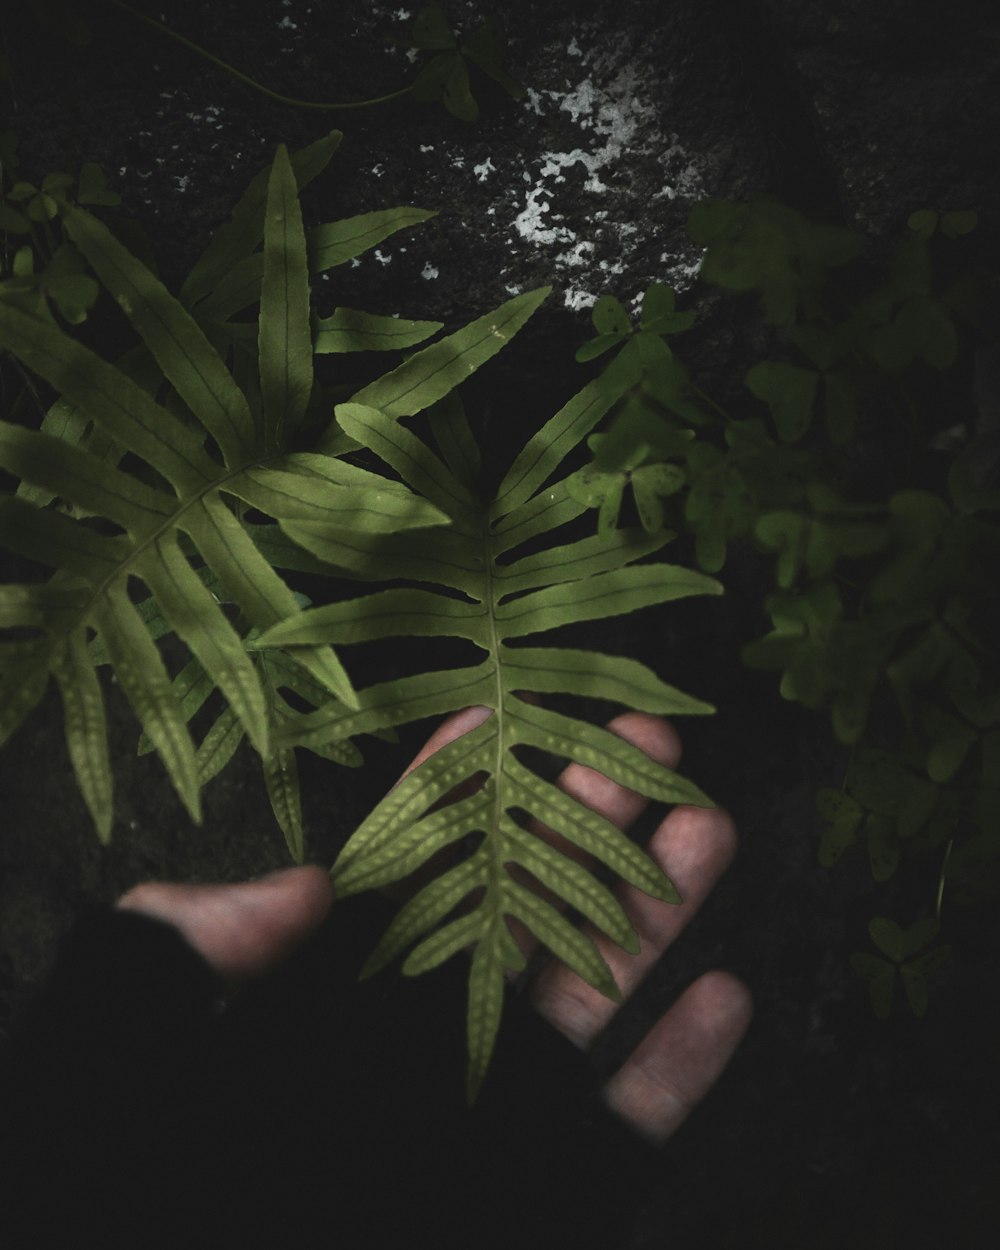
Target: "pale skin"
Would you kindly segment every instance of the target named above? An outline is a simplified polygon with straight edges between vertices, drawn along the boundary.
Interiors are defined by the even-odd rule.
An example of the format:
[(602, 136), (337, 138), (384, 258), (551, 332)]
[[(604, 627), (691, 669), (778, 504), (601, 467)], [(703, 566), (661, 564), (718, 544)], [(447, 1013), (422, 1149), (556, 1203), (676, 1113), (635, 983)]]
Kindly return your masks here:
[[(119, 898), (118, 906), (172, 923), (232, 989), (276, 967), (325, 919), (333, 900), (329, 874), (320, 866), (285, 868), (253, 882), (217, 885), (144, 882)], [(692, 983), (657, 1022), (601, 1092), (606, 1104), (650, 1144), (660, 1145), (674, 1133), (721, 1075), (752, 1020), (752, 999), (746, 984), (725, 971), (710, 971)], [(734, 857), (738, 840), (733, 822), (725, 810), (677, 806), (661, 822), (645, 848), (676, 885), (683, 901), (680, 905), (661, 902), (622, 882), (615, 891), (640, 939), (640, 952), (634, 956), (585, 925), (614, 975), (624, 1003), (682, 931)], [(537, 973), (527, 991), (534, 1008), (577, 1047), (587, 1051), (620, 1008), (554, 958)], [(589, 768), (571, 762), (557, 779), (559, 787), (627, 831), (649, 804), (647, 800)], [(642, 713), (626, 713), (609, 722), (608, 728), (666, 766), (676, 769), (681, 755), (680, 737), (665, 719)], [(440, 748), (482, 722), (489, 714), (485, 708), (470, 708), (449, 718), (435, 731), (407, 769), (407, 773)], [(394, 898), (403, 898), (441, 866), (436, 861), (388, 892)], [(586, 865), (590, 857), (538, 825), (533, 830)], [(514, 922), (511, 929), (529, 959), (538, 943)], [(554, 897), (535, 886), (550, 902)]]

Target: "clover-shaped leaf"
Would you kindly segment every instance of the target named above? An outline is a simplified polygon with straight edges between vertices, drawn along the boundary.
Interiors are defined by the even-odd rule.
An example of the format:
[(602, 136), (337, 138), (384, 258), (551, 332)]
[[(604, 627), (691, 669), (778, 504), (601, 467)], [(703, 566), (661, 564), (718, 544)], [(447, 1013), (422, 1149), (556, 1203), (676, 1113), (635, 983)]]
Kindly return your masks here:
[(576, 352), (575, 359), (582, 363), (595, 358), (624, 342), (630, 335), (632, 330), (631, 323), (627, 312), (619, 300), (609, 294), (605, 294), (596, 301), (591, 315), (592, 322), (597, 333), (597, 337), (583, 344)]
[[(801, 702), (806, 707), (817, 708), (831, 698), (831, 719), (838, 742), (855, 743), (864, 729), (885, 653), (891, 644), (891, 635), (881, 620), (843, 621), (843, 606), (833, 581), (820, 581), (799, 592), (781, 591), (765, 600), (774, 628), (768, 634), (742, 646), (741, 659), (750, 668), (783, 671), (780, 690), (783, 697)], [(803, 542), (808, 559), (809, 544), (808, 531), (825, 536), (830, 532), (794, 513), (768, 513), (768, 523), (774, 525), (776, 543), (788, 536), (800, 549), (789, 548), (792, 558), (799, 559)], [(786, 522), (792, 526), (791, 532), (782, 529)]]
[(942, 302), (927, 295), (919, 295), (906, 301), (891, 322), (875, 330), (868, 344), (868, 353), (886, 373), (895, 374), (908, 367), (920, 356), (932, 367), (944, 370), (955, 362), (958, 352), (958, 334), (949, 310)]
[(773, 511), (759, 517), (754, 527), (754, 535), (763, 546), (779, 553), (777, 572), (777, 584), (784, 589), (791, 588), (802, 564), (810, 524), (809, 519), (797, 513), (786, 511)]
[(848, 770), (847, 791), (871, 813), (884, 817), (902, 838), (911, 837), (926, 823), (937, 801), (938, 791), (934, 783), (909, 768), (899, 756), (885, 749), (872, 747), (859, 750), (854, 754)]
[(857, 802), (844, 792), (831, 788), (822, 788), (816, 793), (815, 802), (817, 812), (827, 822), (821, 834), (818, 854), (820, 864), (829, 869), (838, 861), (845, 850), (856, 841), (858, 829), (864, 816), (863, 810)]
[(874, 917), (869, 924), (869, 936), (882, 955), (877, 956), (864, 952), (854, 952), (850, 959), (853, 969), (868, 980), (871, 1003), (877, 1017), (884, 1020), (890, 1015), (894, 984), (898, 972), (902, 981), (907, 1001), (914, 1015), (918, 1017), (925, 1015), (928, 1003), (927, 978), (949, 956), (951, 948), (947, 946), (924, 950), (938, 935), (941, 926), (936, 918), (921, 919), (904, 930), (894, 921), (885, 917)]
[(478, 105), (471, 93), (468, 71), (461, 55), (456, 51), (445, 51), (434, 57), (419, 73), (412, 87), (413, 96), (422, 102), (441, 100), (448, 111), (461, 120), (471, 122), (477, 120), (479, 112)]
[(423, 102), (441, 101), (452, 115), (464, 121), (473, 122), (479, 117), (479, 106), (472, 94), (466, 58), (499, 84), (516, 100), (527, 94), (525, 88), (507, 73), (503, 64), (506, 48), (506, 40), (498, 19), (491, 17), (464, 42), (458, 41), (441, 6), (435, 3), (422, 9), (413, 23), (409, 38), (393, 41), (398, 45), (435, 53), (419, 72), (411, 88), (414, 97)]
[(692, 240), (706, 248), (699, 275), (706, 281), (734, 291), (758, 291), (765, 318), (770, 324), (791, 326), (801, 308), (808, 317), (819, 313), (818, 296), (829, 268), (846, 263), (861, 254), (861, 238), (845, 228), (809, 222), (802, 214), (763, 196), (744, 205), (713, 200), (694, 206), (686, 227)]
[(685, 517), (695, 530), (695, 553), (700, 567), (707, 572), (717, 572), (724, 566), (728, 539), (746, 534), (752, 521), (754, 510), (752, 490), (745, 476), (733, 458), (711, 444), (696, 441), (692, 446), (688, 458), (688, 470), (691, 486), (685, 501)]
[(631, 482), (637, 509), (643, 527), (648, 534), (658, 533), (664, 526), (664, 515), (661, 500), (677, 492), (685, 484), (686, 474), (681, 466), (659, 462), (642, 466), (632, 473)]
[(929, 491), (908, 490), (897, 492), (889, 501), (889, 523), (893, 537), (898, 547), (898, 553), (869, 583), (869, 595), (873, 603), (904, 602), (927, 597), (933, 584), (929, 576), (931, 559), (943, 538), (951, 520), (951, 510), (943, 499)]
[(907, 226), (921, 239), (926, 240), (932, 237), (936, 230), (940, 227), (941, 233), (950, 239), (972, 232), (978, 221), (978, 214), (973, 210), (955, 210), (943, 213), (930, 209), (922, 209), (914, 212), (908, 217)]
[(436, 3), (431, 3), (422, 8), (414, 20), (406, 46), (427, 50), (439, 50), (456, 46), (456, 40), (442, 6)]
[(910, 214), (907, 221), (907, 227), (922, 239), (929, 239), (935, 232), (938, 226), (940, 214), (935, 210), (931, 209), (920, 209)]
[[(659, 405), (679, 417), (689, 426), (700, 427), (705, 425), (706, 421), (704, 414), (690, 396), (690, 376), (686, 367), (659, 339), (641, 333), (636, 340), (646, 361), (646, 367), (641, 383), (642, 391)], [(649, 349), (657, 344), (661, 350), (657, 358), (651, 359)]]
[(40, 272), (35, 272), (35, 256), (30, 246), (26, 245), (16, 251), (13, 264), (14, 277), (7, 285), (14, 298), (24, 307), (51, 320), (47, 300), (54, 304), (62, 318), (73, 326), (83, 322), (98, 297), (99, 287), (95, 279), (86, 272), (83, 260), (76, 248), (64, 242), (56, 250)]
[(952, 781), (979, 737), (978, 731), (951, 713), (928, 702), (921, 710), (920, 720), (922, 727), (931, 739), (932, 743), (927, 752), (926, 764), (927, 774), (932, 781), (940, 783)]
[(809, 382), (804, 369), (798, 381), (801, 394), (797, 395), (793, 384), (781, 385), (782, 377), (768, 378), (766, 372), (746, 377), (751, 390), (768, 403), (780, 430), (782, 420), (791, 432), (783, 441), (795, 441), (811, 424), (813, 414), (821, 407), (824, 413), (828, 432), (835, 445), (843, 446), (853, 437), (857, 424), (858, 381), (851, 366), (833, 367), (849, 353), (853, 328), (848, 322), (833, 329), (818, 322), (805, 322), (789, 328), (789, 338), (818, 371), (816, 388)]
[(653, 282), (642, 296), (637, 330), (633, 327), (630, 316), (621, 301), (607, 293), (597, 300), (592, 311), (592, 321), (598, 336), (579, 347), (575, 358), (579, 363), (591, 360), (634, 337), (637, 349), (645, 365), (653, 367), (670, 358), (671, 353), (662, 340), (663, 336), (682, 332), (694, 325), (695, 313), (676, 311), (676, 294), (668, 284)]
[(506, 36), (498, 19), (492, 15), (462, 44), (462, 50), (467, 57), (475, 62), (487, 75), (491, 77), (515, 99), (522, 99), (528, 94), (524, 85), (509, 75), (504, 66), (507, 48)]
[(841, 506), (834, 492), (819, 483), (810, 483), (806, 488), (807, 499), (817, 512), (831, 512), (835, 515), (808, 516), (792, 509), (779, 509), (761, 513), (754, 526), (754, 536), (763, 547), (778, 552), (777, 583), (781, 589), (789, 589), (803, 569), (812, 580), (821, 580), (830, 574), (841, 556), (867, 556), (880, 550), (889, 542), (886, 527), (853, 519), (848, 511), (843, 517), (837, 515)]
[(81, 204), (115, 207), (121, 204), (121, 197), (116, 193), (108, 189), (105, 174), (98, 165), (92, 162), (85, 162), (81, 167), (77, 185), (77, 201)]
[(958, 358), (958, 336), (952, 309), (945, 298), (937, 298), (933, 288), (933, 276), (927, 232), (930, 219), (915, 213), (919, 226), (897, 242), (891, 257), (888, 282), (864, 302), (855, 315), (856, 328), (867, 324), (867, 330), (859, 345), (866, 355), (888, 374), (896, 375), (920, 358), (933, 368), (946, 369)]
[[(9, 192), (7, 198), (15, 203), (23, 205), (27, 217), (33, 222), (51, 221), (59, 214), (59, 202), (50, 191), (63, 188), (53, 187), (40, 189), (30, 182), (20, 181), (15, 183)], [(46, 181), (50, 181), (53, 176), (49, 175)]]
[(694, 324), (695, 316), (694, 312), (677, 312), (676, 307), (676, 295), (674, 289), (666, 284), (654, 282), (650, 284), (643, 296), (639, 320), (640, 330), (657, 335), (680, 333), (688, 329)]
[(956, 210), (942, 213), (940, 223), (941, 231), (946, 237), (953, 238), (966, 234), (974, 230), (978, 222), (978, 213), (973, 210)]
[(619, 300), (609, 294), (605, 294), (596, 301), (592, 313), (592, 319), (595, 329), (601, 334), (612, 334), (623, 337), (631, 333), (631, 322), (626, 310)]
[[(626, 487), (631, 485), (637, 511), (644, 529), (650, 535), (658, 533), (664, 528), (664, 517), (661, 499), (680, 490), (686, 480), (686, 474), (681, 466), (650, 459), (650, 450), (646, 444), (639, 443), (620, 470), (611, 472), (603, 471), (594, 464), (581, 470), (567, 481), (568, 494), (589, 507), (599, 507), (598, 532), (604, 536), (616, 528)], [(599, 450), (603, 436), (595, 434), (587, 442), (595, 452)]]
[(930, 918), (918, 921), (905, 930), (892, 920), (884, 917), (874, 917), (869, 924), (869, 931), (872, 941), (880, 951), (895, 963), (900, 963), (930, 944), (941, 930), (938, 919)]
[(811, 423), (819, 376), (816, 371), (783, 362), (765, 361), (753, 366), (746, 375), (746, 384), (754, 395), (765, 402), (770, 409), (779, 436), (784, 443), (796, 443), (807, 433)]
[(900, 966), (899, 971), (908, 1003), (915, 1017), (921, 1018), (925, 1015), (928, 1007), (928, 996), (927, 979), (930, 973), (939, 967), (951, 954), (951, 946), (943, 946), (927, 952), (923, 955)]

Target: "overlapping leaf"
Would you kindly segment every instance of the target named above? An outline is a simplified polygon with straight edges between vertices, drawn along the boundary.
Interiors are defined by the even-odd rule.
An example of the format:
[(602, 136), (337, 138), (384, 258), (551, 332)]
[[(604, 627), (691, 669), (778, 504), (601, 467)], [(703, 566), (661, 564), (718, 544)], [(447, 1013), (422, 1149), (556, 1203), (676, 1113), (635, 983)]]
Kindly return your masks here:
[[(386, 576), (406, 578), (411, 584), (308, 610), (264, 632), (258, 643), (287, 649), (367, 641), (400, 635), (461, 637), (483, 649), (483, 660), (470, 666), (403, 677), (361, 690), (357, 710), (334, 703), (290, 722), (278, 740), (287, 745), (313, 746), (478, 704), (492, 712), (482, 725), (429, 758), (388, 795), (353, 834), (333, 868), (334, 887), (341, 897), (405, 878), (437, 852), (476, 836), (477, 846), (413, 897), (399, 912), (363, 970), (368, 976), (417, 943), (402, 968), (412, 975), (436, 966), (464, 947), (473, 951), (469, 983), (467, 1096), (472, 1102), (488, 1067), (499, 1023), (505, 970), (520, 969), (525, 960), (507, 925), (513, 916), (589, 983), (614, 998), (617, 986), (595, 945), (510, 870), (525, 871), (627, 950), (638, 950), (636, 936), (618, 900), (596, 876), (531, 831), (522, 817), (534, 816), (633, 885), (659, 898), (677, 901), (676, 890), (654, 862), (616, 827), (529, 769), (520, 754), (528, 747), (594, 767), (629, 788), (663, 802), (711, 805), (700, 789), (607, 730), (524, 699), (524, 693), (586, 695), (623, 707), (664, 714), (709, 713), (712, 707), (675, 689), (638, 661), (580, 649), (522, 644), (528, 636), (696, 594), (720, 593), (719, 582), (686, 568), (640, 561), (661, 548), (670, 536), (627, 530), (563, 541), (558, 531), (586, 509), (555, 476), (566, 456), (606, 415), (630, 383), (628, 370), (608, 374), (579, 393), (527, 443), (506, 476), (491, 507), (483, 508), (474, 491), (475, 444), (460, 408), (436, 412), (432, 427), (440, 455), (397, 419), (415, 410), (414, 395), (429, 403), (449, 366), (444, 352), (433, 375), (416, 358), (335, 410), (344, 433), (375, 452), (401, 479), (451, 518), (450, 530), (437, 532), (433, 546), (413, 533), (356, 542), (350, 555), (314, 522), (285, 522), (284, 529), (304, 548), (364, 575), (374, 556)], [(479, 773), (486, 783), (456, 803), (434, 810), (439, 800)], [(503, 330), (501, 318), (483, 318), (484, 341)]]
[[(127, 315), (143, 344), (124, 369), (108, 363), (48, 322), (11, 305), (0, 305), (0, 344), (62, 396), (40, 432), (0, 421), (0, 464), (31, 491), (0, 498), (0, 545), (58, 570), (48, 585), (4, 586), (0, 605), (2, 625), (33, 635), (4, 645), (0, 653), (4, 699), (0, 742), (41, 699), (51, 672), (64, 695), (67, 743), (81, 789), (102, 839), (110, 837), (113, 812), (104, 709), (94, 664), (109, 662), (193, 819), (199, 819), (200, 784), (244, 733), (257, 749), (294, 854), (298, 826), (292, 755), (276, 742), (274, 693), (261, 678), (263, 661), (247, 654), (246, 631), (264, 629), (300, 611), (294, 593), (256, 542), (243, 517), (248, 508), (334, 536), (344, 527), (367, 536), (442, 523), (446, 515), (405, 488), (333, 458), (347, 443), (313, 454), (291, 451), (313, 390), (308, 247), (299, 212), (295, 165), (309, 178), (329, 159), (336, 142), (332, 136), (291, 159), (282, 146), (270, 170), (257, 178), (192, 274), (184, 293), (202, 303), (199, 320), (95, 218), (70, 204), (64, 210), (65, 231)], [(188, 724), (197, 702), (168, 671), (154, 638), (169, 630), (184, 640), (200, 673), (200, 701), (215, 687), (226, 697), (227, 734), (213, 729), (212, 751), (196, 748)], [(213, 315), (259, 303), (257, 363), (242, 388), (205, 333), (205, 307)], [(400, 226), (399, 210), (320, 228), (311, 235), (319, 265), (339, 262)], [(309, 682), (343, 707), (357, 708), (357, 697), (335, 650), (324, 644), (297, 649), (289, 686)], [(152, 395), (164, 380), (171, 395), (162, 405)], [(238, 296), (230, 279), (242, 267)], [(229, 288), (228, 305), (219, 303), (219, 290)]]

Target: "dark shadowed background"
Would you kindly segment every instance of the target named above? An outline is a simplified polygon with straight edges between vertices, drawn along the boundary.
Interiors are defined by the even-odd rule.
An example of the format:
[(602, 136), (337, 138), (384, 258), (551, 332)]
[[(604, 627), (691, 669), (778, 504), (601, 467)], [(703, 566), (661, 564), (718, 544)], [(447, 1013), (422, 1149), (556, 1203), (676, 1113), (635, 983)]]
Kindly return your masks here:
[[(339, 305), (442, 321), (450, 331), (520, 292), (551, 282), (552, 296), (510, 346), (475, 378), (467, 404), (493, 462), (504, 467), (523, 440), (591, 376), (572, 354), (590, 333), (589, 306), (606, 290), (628, 303), (653, 280), (671, 283), (700, 320), (678, 348), (703, 387), (738, 412), (748, 410), (741, 378), (762, 351), (739, 303), (693, 287), (699, 256), (683, 227), (696, 200), (771, 191), (799, 209), (864, 231), (874, 255), (914, 208), (978, 209), (982, 261), (995, 272), (999, 249), (997, 132), (1000, 121), (1000, 19), (993, 4), (785, 0), (452, 3), (449, 14), (464, 31), (496, 12), (510, 34), (509, 68), (530, 90), (519, 104), (481, 78), (474, 85), (482, 116), (473, 126), (412, 100), (340, 114), (301, 110), (270, 101), (110, 5), (79, 5), (93, 38), (80, 49), (18, 16), (4, 32), (15, 75), (7, 103), (26, 177), (96, 161), (152, 241), (162, 277), (174, 290), (251, 176), (271, 160), (278, 142), (297, 149), (336, 126), (345, 137), (329, 168), (302, 196), (308, 224), (404, 203), (439, 212), (318, 285), (321, 312)], [(642, 659), (668, 681), (718, 706), (717, 715), (678, 723), (686, 748), (681, 768), (736, 818), (741, 854), (703, 912), (615, 1023), (593, 1057), (605, 1076), (621, 1063), (655, 1017), (704, 969), (723, 966), (743, 977), (755, 993), (756, 1021), (717, 1089), (664, 1150), (662, 1172), (642, 1208), (622, 1217), (621, 1250), (645, 1247), (982, 1247), (995, 1244), (1000, 1168), (997, 1140), (997, 926), (984, 914), (948, 916), (953, 957), (935, 976), (925, 1020), (897, 1009), (887, 1024), (875, 1019), (848, 955), (867, 946), (867, 919), (920, 904), (928, 885), (900, 877), (876, 888), (861, 853), (826, 871), (817, 862), (816, 787), (841, 784), (847, 753), (833, 742), (827, 718), (781, 700), (774, 675), (743, 669), (737, 649), (768, 626), (760, 601), (771, 584), (771, 560), (742, 550), (723, 570), (725, 597), (681, 602), (587, 629), (589, 644)], [(71, 776), (54, 689), (0, 757), (0, 1036), (50, 966), (58, 939), (88, 902), (109, 901), (141, 879), (238, 880), (289, 862), (249, 747), (206, 791), (204, 827), (192, 827), (154, 758), (135, 758), (136, 726), (118, 691), (110, 688), (118, 815), (110, 849), (100, 848)], [(278, 92), (312, 100), (356, 100), (396, 89), (413, 73), (405, 51), (387, 46), (414, 5), (180, 0), (148, 11)], [(309, 861), (327, 864), (433, 727), (404, 728), (400, 746), (364, 742), (366, 766), (355, 773), (302, 756)], [(425, 645), (345, 657), (358, 687), (429, 660)], [(972, 374), (958, 370), (940, 399), (960, 422), (972, 403)], [(925, 480), (941, 478), (940, 453), (926, 449)], [(683, 563), (692, 553), (679, 541), (664, 556)]]

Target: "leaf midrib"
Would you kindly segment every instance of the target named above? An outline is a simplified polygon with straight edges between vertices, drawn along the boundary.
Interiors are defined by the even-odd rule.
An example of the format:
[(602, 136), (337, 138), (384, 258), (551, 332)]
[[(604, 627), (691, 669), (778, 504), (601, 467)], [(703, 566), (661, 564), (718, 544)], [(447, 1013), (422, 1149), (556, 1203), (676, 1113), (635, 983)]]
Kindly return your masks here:
[(282, 448), (269, 455), (249, 460), (237, 467), (225, 466), (225, 471), (212, 481), (202, 484), (190, 495), (178, 500), (179, 507), (160, 524), (141, 539), (135, 539), (135, 545), (124, 559), (94, 587), (93, 592), (65, 629), (56, 638), (67, 636), (86, 622), (91, 616), (93, 605), (108, 593), (110, 586), (124, 574), (128, 575), (131, 565), (141, 562), (143, 556), (166, 534), (181, 528), (179, 518), (201, 503), (206, 496), (214, 491), (223, 489), (225, 482), (252, 468), (266, 467), (269, 461), (280, 459), (286, 454)]
[(490, 651), (493, 661), (495, 683), (494, 714), (497, 718), (495, 749), (492, 827), (497, 835), (490, 839), (491, 845), (488, 860), (489, 880), (485, 900), (496, 899), (500, 912), (494, 917), (499, 923), (503, 923), (502, 902), (503, 864), (501, 824), (503, 809), (501, 791), (506, 747), (504, 691), (500, 659), (500, 638), (497, 619), (498, 593), (495, 587), (491, 524), (484, 511), (483, 522), (483, 556), (484, 586), (483, 603), (487, 611)]

